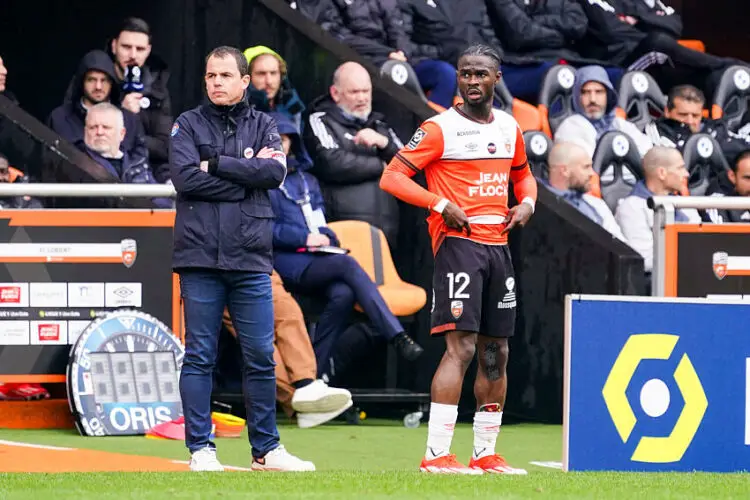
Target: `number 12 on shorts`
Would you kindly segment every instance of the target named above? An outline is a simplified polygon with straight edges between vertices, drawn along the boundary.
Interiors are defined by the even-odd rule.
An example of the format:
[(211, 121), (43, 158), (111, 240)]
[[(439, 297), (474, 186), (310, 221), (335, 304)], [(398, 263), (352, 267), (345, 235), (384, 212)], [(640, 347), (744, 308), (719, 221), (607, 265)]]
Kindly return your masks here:
[(449, 284), (448, 294), (449, 292), (449, 299), (470, 299), (470, 294), (464, 292), (470, 283), (470, 277), (468, 273), (464, 272), (455, 273), (451, 272), (446, 274)]

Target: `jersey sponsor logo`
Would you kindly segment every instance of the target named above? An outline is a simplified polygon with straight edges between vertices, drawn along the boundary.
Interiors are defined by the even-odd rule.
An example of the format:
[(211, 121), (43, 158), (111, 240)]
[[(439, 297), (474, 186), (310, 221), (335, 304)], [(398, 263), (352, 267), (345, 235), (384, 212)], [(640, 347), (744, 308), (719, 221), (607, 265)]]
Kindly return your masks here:
[(469, 197), (498, 197), (507, 196), (507, 188), (509, 176), (505, 173), (481, 173), (479, 179), (475, 181), (475, 185), (468, 187), (468, 193)]
[(416, 131), (408, 143), (407, 148), (414, 150), (422, 141), (426, 136), (427, 132), (420, 127)]
[(491, 142), (490, 142), (487, 147), (488, 152), (491, 154), (495, 154), (497, 150), (497, 148), (495, 144)]
[(470, 130), (466, 131), (457, 131), (457, 136), (459, 137), (475, 135), (478, 135), (482, 132), (478, 130)]

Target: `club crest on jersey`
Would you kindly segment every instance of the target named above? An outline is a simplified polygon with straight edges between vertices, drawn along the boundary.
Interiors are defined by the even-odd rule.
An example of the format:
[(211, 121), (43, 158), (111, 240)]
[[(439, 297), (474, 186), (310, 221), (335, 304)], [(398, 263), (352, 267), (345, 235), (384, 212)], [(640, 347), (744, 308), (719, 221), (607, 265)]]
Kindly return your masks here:
[(505, 149), (508, 154), (509, 152), (510, 154), (512, 145), (510, 140), (506, 138), (505, 143)]
[(407, 145), (408, 148), (413, 150), (418, 146), (427, 134), (422, 128), (418, 128), (410, 140)]
[(455, 319), (459, 319), (462, 315), (463, 311), (463, 302), (460, 300), (455, 300), (451, 302), (451, 313)]
[(493, 143), (489, 143), (487, 147), (488, 152), (491, 154), (495, 154), (497, 150), (497, 148), (495, 144)]

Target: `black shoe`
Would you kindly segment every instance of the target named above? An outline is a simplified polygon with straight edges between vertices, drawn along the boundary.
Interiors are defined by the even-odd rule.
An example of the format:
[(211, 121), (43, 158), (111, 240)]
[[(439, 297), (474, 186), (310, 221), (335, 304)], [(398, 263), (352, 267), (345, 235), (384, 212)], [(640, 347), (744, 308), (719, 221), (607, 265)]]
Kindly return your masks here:
[(401, 356), (408, 361), (413, 361), (423, 354), (424, 349), (419, 345), (409, 336), (404, 331), (395, 337), (392, 342)]

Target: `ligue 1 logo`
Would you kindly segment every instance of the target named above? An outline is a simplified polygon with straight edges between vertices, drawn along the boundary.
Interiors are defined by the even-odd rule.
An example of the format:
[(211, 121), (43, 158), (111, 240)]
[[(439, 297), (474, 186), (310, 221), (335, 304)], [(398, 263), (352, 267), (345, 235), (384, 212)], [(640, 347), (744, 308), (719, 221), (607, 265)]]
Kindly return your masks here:
[(132, 267), (135, 262), (137, 255), (137, 242), (133, 239), (123, 239), (121, 242), (121, 251), (122, 261), (124, 265), (128, 268)]
[(713, 255), (713, 272), (717, 279), (721, 280), (725, 278), (727, 274), (728, 262), (728, 252), (715, 252)]

